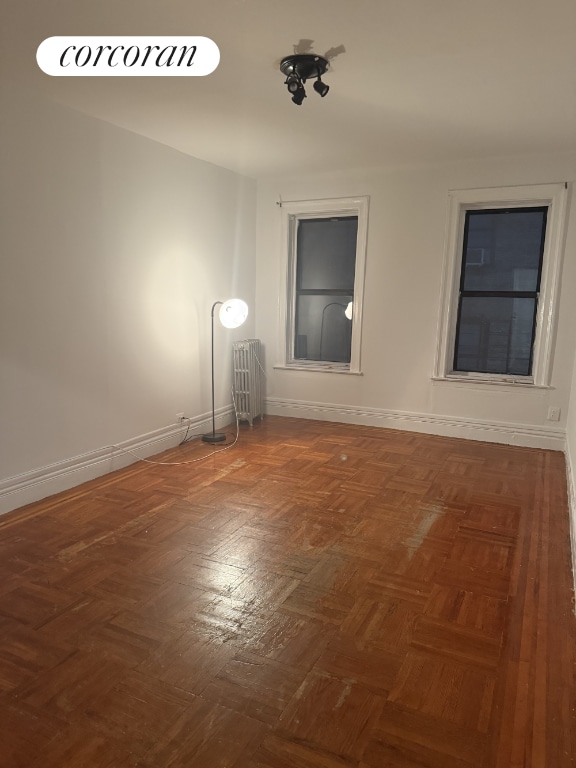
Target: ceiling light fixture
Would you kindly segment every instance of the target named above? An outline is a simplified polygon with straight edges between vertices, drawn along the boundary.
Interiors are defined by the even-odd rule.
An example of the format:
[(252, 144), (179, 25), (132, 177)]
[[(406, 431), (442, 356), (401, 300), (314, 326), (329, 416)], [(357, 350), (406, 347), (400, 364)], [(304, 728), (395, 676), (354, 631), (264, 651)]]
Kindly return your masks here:
[(292, 101), (300, 106), (306, 96), (304, 85), (308, 79), (315, 77), (314, 90), (323, 98), (328, 92), (330, 87), (321, 81), (321, 77), (329, 69), (329, 61), (324, 57), (312, 54), (294, 54), (281, 59), (280, 70), (286, 77), (285, 83), (288, 90), (292, 95)]

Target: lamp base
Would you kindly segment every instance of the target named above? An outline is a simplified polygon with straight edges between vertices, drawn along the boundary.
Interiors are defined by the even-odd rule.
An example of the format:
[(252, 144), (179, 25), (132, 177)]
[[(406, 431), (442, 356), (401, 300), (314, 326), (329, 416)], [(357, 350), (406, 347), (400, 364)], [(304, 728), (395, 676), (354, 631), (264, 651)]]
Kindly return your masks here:
[(212, 433), (206, 434), (202, 436), (202, 441), (209, 443), (215, 443), (222, 442), (226, 440), (226, 434), (213, 432)]

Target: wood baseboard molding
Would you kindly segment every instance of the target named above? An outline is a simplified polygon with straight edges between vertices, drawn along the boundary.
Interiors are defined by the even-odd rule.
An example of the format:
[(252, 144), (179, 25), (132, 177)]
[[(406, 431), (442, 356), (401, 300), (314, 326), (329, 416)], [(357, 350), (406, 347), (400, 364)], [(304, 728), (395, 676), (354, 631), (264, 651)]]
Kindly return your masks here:
[(556, 427), (542, 427), (534, 425), (491, 422), (480, 420), (369, 408), (283, 399), (279, 398), (266, 398), (266, 412), (273, 415), (331, 421), (404, 430), (436, 435), (535, 448), (564, 451), (566, 442), (564, 429)]
[[(187, 421), (185, 426), (173, 425), (77, 456), (14, 476), (0, 480), (0, 515), (94, 479), (166, 450), (177, 446), (184, 436), (188, 427)], [(190, 418), (190, 434), (201, 434), (211, 431), (211, 414)], [(232, 406), (227, 406), (216, 411), (216, 427), (221, 428), (229, 423), (234, 414)]]

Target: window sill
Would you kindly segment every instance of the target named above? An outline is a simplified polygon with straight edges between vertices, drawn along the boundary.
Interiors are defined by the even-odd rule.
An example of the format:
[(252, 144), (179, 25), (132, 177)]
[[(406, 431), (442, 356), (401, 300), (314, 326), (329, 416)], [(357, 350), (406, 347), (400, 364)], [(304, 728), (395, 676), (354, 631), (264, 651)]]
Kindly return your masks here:
[(361, 371), (355, 371), (345, 367), (336, 364), (332, 365), (312, 364), (308, 365), (302, 364), (278, 364), (273, 366), (274, 369), (283, 370), (290, 370), (301, 371), (330, 373), (354, 375), (363, 375)]
[(432, 382), (471, 385), (484, 385), (490, 387), (507, 387), (546, 390), (553, 389), (548, 385), (535, 384), (530, 378), (516, 379), (513, 377), (491, 378), (472, 375), (468, 376), (452, 375), (448, 374), (444, 376), (431, 376)]

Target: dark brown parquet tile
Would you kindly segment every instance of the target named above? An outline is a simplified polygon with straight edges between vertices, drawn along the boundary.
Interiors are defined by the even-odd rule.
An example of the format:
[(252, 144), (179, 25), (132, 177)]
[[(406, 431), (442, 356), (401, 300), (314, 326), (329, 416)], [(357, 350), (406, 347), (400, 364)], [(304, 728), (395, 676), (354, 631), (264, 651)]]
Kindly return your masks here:
[[(269, 417), (242, 431), (237, 446), (199, 463), (165, 466), (140, 463), (5, 516), (0, 523), (0, 767), (7, 768), (568, 768), (576, 763), (576, 622), (573, 612), (565, 466), (562, 454), (350, 425)], [(205, 455), (211, 449), (199, 441), (166, 452), (158, 459), (176, 463)]]
[(425, 649), (440, 656), (467, 662), (471, 664), (492, 669), (496, 668), (501, 657), (503, 638), (490, 636), (476, 630), (425, 616), (420, 616), (416, 624), (411, 642), (413, 648)]
[(166, 683), (188, 693), (201, 694), (208, 684), (233, 657), (239, 650), (238, 646), (219, 637), (212, 636), (209, 632), (186, 632), (176, 639), (165, 643), (137, 667), (138, 671), (149, 677)]
[(250, 569), (243, 578), (227, 587), (223, 586), (222, 591), (227, 591), (231, 597), (242, 601), (246, 609), (267, 616), (278, 609), (300, 583), (298, 579), (287, 575), (275, 573), (270, 570), (263, 568), (260, 564)]
[(34, 583), (53, 587), (81, 595), (88, 589), (96, 585), (118, 570), (118, 565), (111, 563), (105, 563), (82, 556), (69, 560), (56, 562), (52, 559), (47, 559), (38, 569), (37, 574), (28, 576)]
[(61, 643), (70, 643), (75, 648), (80, 647), (85, 637), (97, 629), (104, 627), (108, 621), (118, 613), (118, 606), (114, 603), (109, 603), (94, 597), (84, 595), (77, 600), (70, 609), (62, 612), (42, 624), (38, 630), (38, 634), (45, 638), (56, 640)]
[(123, 677), (117, 685), (93, 698), (85, 710), (86, 717), (94, 727), (118, 743), (128, 738), (135, 753), (143, 757), (156, 745), (157, 733), (167, 731), (173, 723), (179, 719), (194, 702), (194, 697), (177, 686), (166, 684), (159, 680), (137, 671), (133, 671)]
[(18, 622), (14, 622), (11, 627), (5, 623), (1, 630), (3, 639), (0, 648), (0, 691), (10, 691), (35, 679), (42, 670), (54, 667), (73, 653), (75, 648), (74, 644), (64, 639), (60, 640), (53, 636), (47, 636), (36, 630)]
[(485, 459), (480, 457), (466, 456), (460, 454), (448, 455), (442, 464), (442, 471), (448, 473), (461, 477), (465, 477), (469, 480), (476, 480), (479, 476), (486, 465)]
[(315, 588), (303, 583), (293, 590), (282, 606), (282, 611), (294, 614), (298, 616), (317, 620), (337, 626), (343, 623), (354, 604), (354, 598), (343, 594)]
[(367, 642), (360, 638), (337, 634), (327, 645), (326, 649), (316, 662), (315, 669), (325, 673), (337, 679), (356, 681), (369, 691), (379, 696), (387, 697), (395, 682), (404, 658), (404, 654), (398, 651), (399, 646), (392, 651), (386, 651), (374, 643)]
[(278, 733), (310, 746), (316, 746), (337, 756), (350, 759), (359, 759), (369, 738), (371, 730), (384, 704), (384, 698), (375, 694), (359, 684), (354, 679), (334, 677), (327, 673), (313, 670), (306, 678), (284, 711), (278, 722)]
[(190, 552), (176, 562), (161, 568), (155, 571), (156, 578), (162, 582), (167, 582), (203, 588), (216, 593), (229, 592), (245, 577), (245, 569), (237, 565), (229, 564), (231, 560), (219, 559), (216, 554), (212, 557)]
[(154, 591), (152, 595), (135, 612), (141, 616), (143, 622), (150, 620), (155, 623), (161, 622), (184, 629), (193, 626), (197, 616), (215, 598), (215, 593), (203, 587), (195, 587), (177, 582), (167, 582), (159, 589)]
[(424, 611), (424, 615), (472, 629), (477, 632), (497, 639), (502, 638), (506, 624), (506, 617), (507, 601), (480, 593), (462, 589), (456, 587), (436, 584), (434, 588), (426, 607)]
[(301, 682), (302, 672), (298, 667), (292, 668), (286, 663), (248, 653), (238, 653), (226, 664), (202, 692), (202, 697), (235, 710), (264, 723), (275, 725), (284, 710), (295, 694)]
[(503, 502), (501, 505), (469, 505), (463, 512), (462, 530), (469, 528), (473, 530), (487, 531), (517, 537), (519, 528), (520, 512), (520, 508), (512, 506)]
[(420, 768), (420, 766), (436, 766), (444, 768), (480, 768), (486, 764), (487, 740), (483, 734), (448, 720), (413, 711), (391, 703), (387, 703), (377, 724), (372, 731), (372, 737), (363, 754), (360, 768)]
[(40, 712), (45, 712), (71, 721), (80, 717), (84, 707), (88, 705), (93, 698), (102, 692), (112, 688), (123, 668), (119, 661), (108, 661), (105, 657), (79, 650), (69, 656), (65, 660), (54, 666), (39, 673), (34, 680), (19, 687), (12, 692), (13, 698), (24, 703)]
[(160, 765), (170, 768), (179, 768), (190, 765), (196, 768), (212, 768), (216, 766), (231, 768), (239, 763), (247, 754), (251, 754), (268, 732), (269, 727), (254, 719), (200, 697), (195, 697), (192, 703), (178, 719), (174, 720), (168, 728), (160, 732), (158, 740), (141, 765), (147, 768), (155, 768)]
[(329, 552), (318, 557), (318, 562), (305, 578), (304, 582), (314, 588), (322, 590), (332, 590), (336, 592), (353, 596), (357, 595), (371, 579), (375, 577), (378, 571), (378, 564), (374, 561), (361, 558), (344, 556), (333, 552)]
[(442, 545), (438, 546), (436, 542), (430, 541), (426, 549), (404, 545), (399, 545), (385, 551), (386, 566), (382, 567), (379, 572), (390, 574), (403, 575), (420, 583), (434, 581), (436, 573), (441, 570), (446, 560), (445, 553), (446, 547)]
[(239, 762), (235, 768), (349, 768), (357, 764), (357, 760), (337, 757), (333, 752), (324, 751), (317, 746), (312, 747), (292, 740), (285, 740), (271, 735), (265, 739), (251, 760), (247, 763)]
[(2, 764), (11, 768), (29, 768), (33, 765), (37, 765), (36, 760), (43, 760), (56, 734), (63, 733), (67, 728), (66, 722), (46, 712), (41, 712), (22, 703), (6, 697), (0, 701), (0, 714), (2, 725), (2, 737), (0, 751)]
[(436, 583), (451, 586), (457, 586), (474, 591), (479, 591), (487, 595), (502, 599), (506, 599), (509, 595), (513, 593), (510, 587), (511, 569), (507, 574), (496, 571), (487, 571), (482, 566), (463, 563), (457, 559), (451, 557), (446, 559), (441, 569), (435, 576)]
[(93, 726), (83, 726), (79, 724), (74, 724), (64, 728), (43, 748), (39, 757), (34, 761), (27, 764), (29, 768), (85, 768), (89, 766), (98, 766), (98, 768), (135, 768), (137, 764), (136, 754), (125, 746), (125, 737), (118, 740), (112, 738), (110, 734), (98, 733)]
[(440, 719), (480, 733), (486, 733), (491, 715), (495, 682), (494, 674), (471, 665), (456, 663), (434, 653), (426, 653), (410, 650), (406, 655), (387, 700), (409, 710)]
[(257, 641), (255, 650), (264, 656), (273, 659), (290, 667), (296, 667), (300, 669), (303, 677), (314, 665), (336, 632), (336, 629), (317, 619), (300, 618), (287, 614), (277, 613), (265, 624), (265, 630)]
[(376, 647), (387, 652), (397, 652), (404, 653), (410, 647), (417, 621), (421, 614), (421, 608), (412, 602), (392, 597), (380, 596), (379, 598), (369, 597), (358, 599), (341, 626), (342, 633), (347, 637), (353, 637), (360, 647)]
[(182, 633), (182, 628), (175, 629), (171, 626), (156, 624), (148, 618), (143, 628), (138, 622), (139, 616), (135, 617), (128, 613), (122, 613), (113, 617), (105, 623), (100, 623), (92, 627), (80, 636), (76, 645), (85, 652), (101, 653), (107, 660), (119, 662), (125, 670), (131, 669), (147, 659), (161, 646), (171, 638), (179, 637)]
[(72, 607), (79, 599), (78, 595), (58, 588), (34, 583), (25, 582), (4, 595), (0, 606), (0, 610), (3, 615), (14, 618), (23, 623), (35, 627), (40, 626), (55, 616)]
[(151, 594), (159, 592), (164, 582), (158, 578), (144, 576), (128, 567), (122, 567), (92, 586), (85, 590), (86, 594), (113, 602), (120, 607), (127, 608), (136, 607), (149, 598)]

